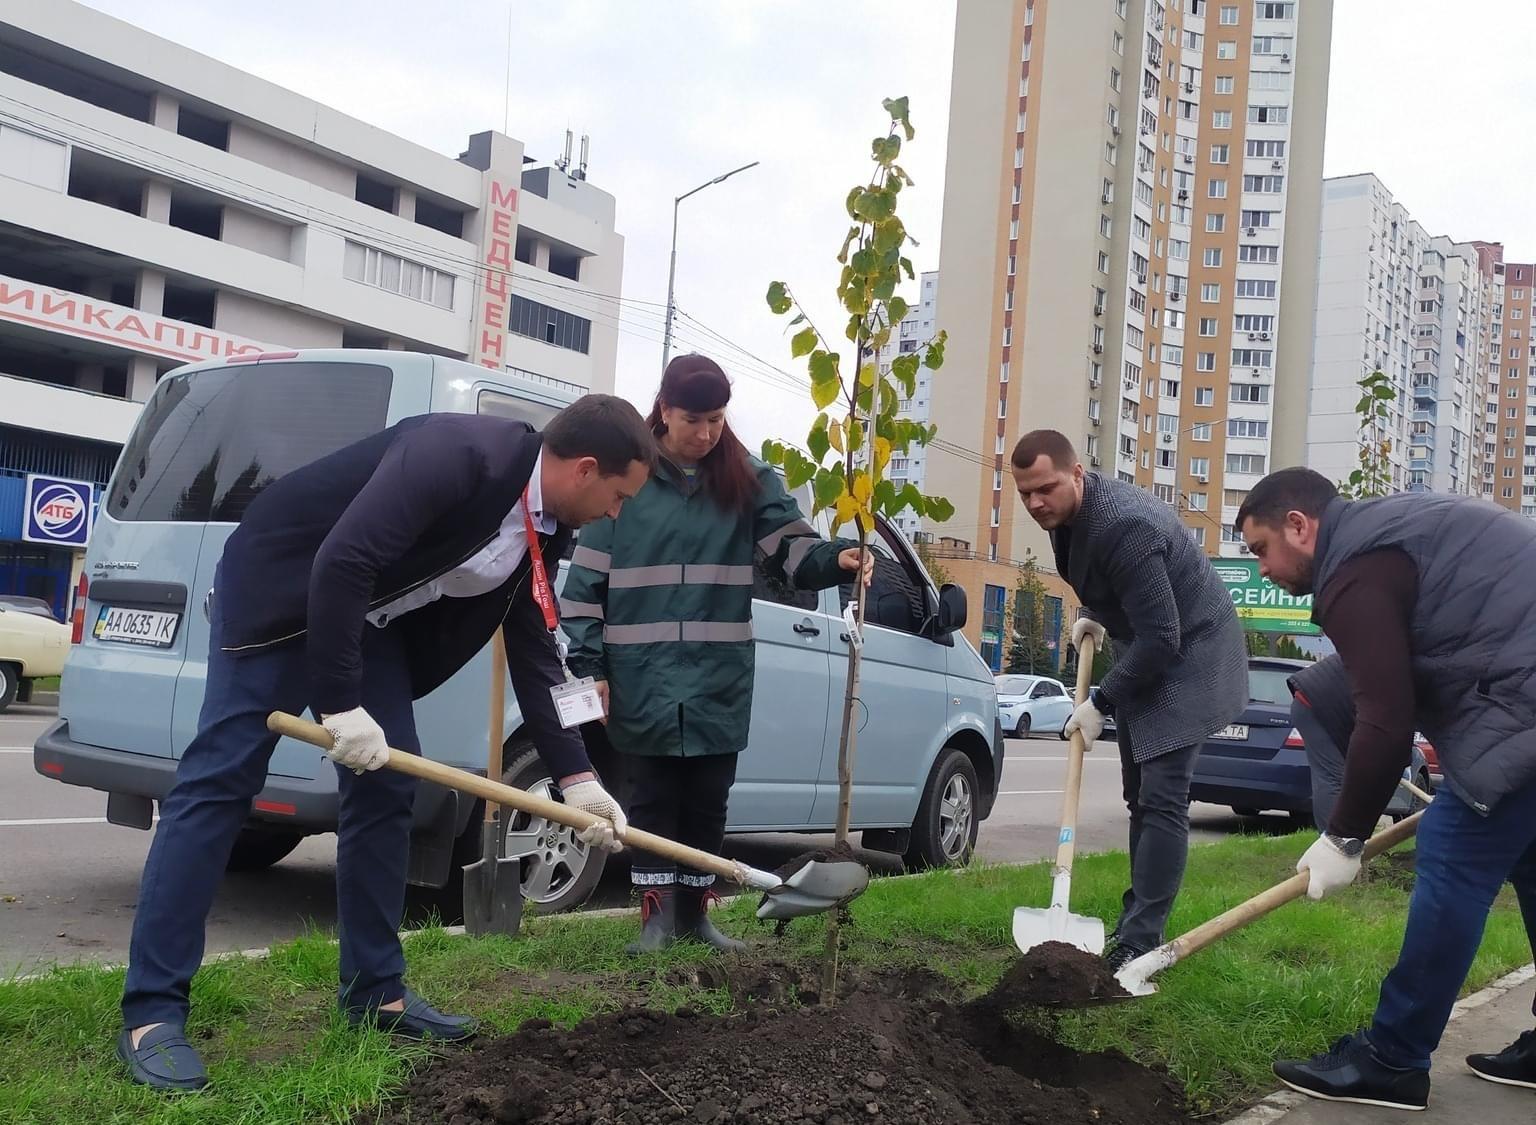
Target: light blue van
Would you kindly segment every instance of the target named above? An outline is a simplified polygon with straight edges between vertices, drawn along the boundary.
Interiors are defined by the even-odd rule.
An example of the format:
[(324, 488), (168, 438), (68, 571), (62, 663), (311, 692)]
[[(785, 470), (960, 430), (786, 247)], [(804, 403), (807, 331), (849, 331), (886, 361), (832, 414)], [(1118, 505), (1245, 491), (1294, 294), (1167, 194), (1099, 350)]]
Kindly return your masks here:
[[(108, 820), (146, 830), (195, 729), (203, 695), (209, 630), (205, 602), (223, 546), (252, 497), (278, 476), (409, 416), (439, 411), (494, 413), (542, 425), (574, 396), (567, 390), (442, 357), (393, 351), (316, 350), (191, 365), (164, 376), (139, 417), (100, 509), (86, 561), (83, 638), (72, 648), (63, 677), (58, 719), (36, 742), (35, 765), (44, 776), (106, 792)], [(865, 648), (863, 702), (852, 812), (866, 846), (900, 853), (921, 866), (964, 863), (996, 798), (1004, 749), (992, 674), (963, 636), (964, 592), (936, 589), (899, 533), (882, 526)], [(751, 740), (731, 795), (729, 832), (824, 832), (836, 822), (836, 756), (848, 652), (839, 590), (811, 593), (782, 589), (760, 573), (754, 615), (758, 653)], [(279, 862), (308, 834), (334, 831), (337, 805), (335, 771), (315, 748), (284, 739), (230, 862), (233, 870), (254, 870)], [(423, 783), (416, 801), (410, 881), (431, 890), (446, 915), (458, 905), (459, 867), (478, 857), (480, 812), (469, 798)], [(483, 774), (487, 756), (490, 662), (488, 649), (415, 708), (426, 755)], [(544, 910), (569, 909), (585, 899), (602, 874), (603, 856), (587, 853), (570, 832), (525, 817), (509, 822), (504, 853), (522, 859), (525, 896)], [(524, 732), (513, 693), (507, 692), (505, 780), (549, 796), (550, 781)], [(623, 797), (623, 782), (599, 730), (589, 739), (594, 761)]]

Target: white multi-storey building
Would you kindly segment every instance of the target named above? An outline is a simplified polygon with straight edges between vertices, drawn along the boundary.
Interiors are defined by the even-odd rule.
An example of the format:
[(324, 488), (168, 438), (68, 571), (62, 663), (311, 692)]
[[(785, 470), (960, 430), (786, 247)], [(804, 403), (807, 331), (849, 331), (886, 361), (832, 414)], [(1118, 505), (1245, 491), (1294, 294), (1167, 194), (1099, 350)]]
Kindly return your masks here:
[(1394, 393), (1374, 440), (1387, 442), (1393, 489), (1471, 494), (1482, 491), (1484, 379), (1490, 360), (1497, 380), (1497, 319), (1502, 310), (1503, 271), (1498, 247), (1429, 235), (1372, 173), (1328, 179), (1324, 184), (1316, 323), (1307, 430), (1306, 463), (1332, 479), (1344, 480), (1357, 465), (1360, 446), (1359, 380), (1380, 369)]
[(70, 0), (0, 0), (0, 590), (36, 594), (63, 606), (71, 553), (21, 540), (21, 490), (26, 474), (45, 474), (103, 485), (138, 409), (162, 373), (185, 362), (275, 349), (352, 346), (419, 350), (462, 358), (575, 388), (612, 390), (617, 342), (614, 318), (596, 315), (620, 290), (623, 242), (614, 229), (614, 198), (586, 181), (584, 167), (533, 163), (518, 140), (496, 132), (477, 133), (458, 157), (441, 155)]
[[(938, 277), (937, 270), (920, 273), (920, 299), (912, 305), (889, 342), (879, 353), (879, 364), (887, 369), (899, 355), (918, 351), (936, 336)], [(899, 489), (909, 483), (923, 489), (927, 450), (915, 444), (907, 455), (893, 457), (888, 474)], [(931, 382), (934, 372), (920, 367), (914, 397), (902, 401), (898, 412), (904, 418), (925, 424), (929, 422), (933, 392)], [(921, 527), (920, 518), (908, 510), (893, 521), (904, 534), (914, 536)]]

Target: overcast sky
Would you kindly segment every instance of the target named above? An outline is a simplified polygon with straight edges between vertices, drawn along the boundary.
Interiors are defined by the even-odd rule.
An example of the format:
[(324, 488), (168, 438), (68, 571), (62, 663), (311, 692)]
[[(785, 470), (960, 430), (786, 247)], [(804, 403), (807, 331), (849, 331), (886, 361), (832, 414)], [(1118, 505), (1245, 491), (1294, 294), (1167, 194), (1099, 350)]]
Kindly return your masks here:
[[(680, 225), (677, 303), (684, 312), (676, 347), (705, 345), (737, 360), (736, 426), (754, 443), (768, 433), (799, 439), (811, 411), (766, 365), (799, 372), (762, 297), (769, 280), (785, 279), (831, 322), (845, 190), (868, 173), (868, 140), (882, 129), (881, 98), (908, 94), (919, 135), (902, 157), (917, 186), (903, 193), (903, 218), (922, 245), (909, 253), (919, 270), (937, 268), (954, 0), (756, 0), (514, 0), (511, 86), (506, 85), (507, 1), (265, 0), (261, 5), (201, 0), (87, 0), (93, 6), (448, 155), (457, 155), (469, 135), (503, 123), (537, 160), (559, 155), (567, 128), (592, 135), (589, 179), (617, 197), (618, 230), (626, 239), (623, 304), (600, 300), (594, 316), (620, 325), (618, 392), (647, 406), (659, 375), (672, 199), (715, 175), (755, 159), (762, 165), (685, 201)], [(1335, 13), (1326, 167), (1329, 176), (1372, 170), (1431, 233), (1503, 241), (1510, 260), (1536, 259), (1536, 148), (1523, 143), (1524, 113), (1536, 104), (1536, 71), (1525, 58), (1536, 35), (1536, 6), (1525, 0), (1481, 0), (1460, 6), (1426, 0), (1338, 0)], [(729, 350), (711, 331), (758, 358)]]

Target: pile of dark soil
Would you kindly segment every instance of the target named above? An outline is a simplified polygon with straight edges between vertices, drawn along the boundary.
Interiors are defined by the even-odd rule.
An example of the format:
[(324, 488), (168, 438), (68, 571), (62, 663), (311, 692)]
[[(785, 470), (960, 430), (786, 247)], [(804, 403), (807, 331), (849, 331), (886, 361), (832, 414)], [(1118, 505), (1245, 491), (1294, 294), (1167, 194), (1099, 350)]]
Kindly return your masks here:
[(985, 996), (972, 1003), (971, 1007), (1008, 1011), (1029, 1007), (1080, 1007), (1130, 998), (1104, 960), (1066, 943), (1046, 942), (1033, 948), (1011, 966), (997, 986)]
[(984, 1003), (955, 1006), (941, 998), (952, 986), (926, 974), (849, 975), (846, 994), (836, 1008), (782, 1006), (776, 999), (790, 993), (803, 1001), (812, 976), (788, 966), (732, 966), (728, 987), (736, 997), (764, 996), (742, 1014), (723, 1017), (633, 1009), (596, 1017), (566, 1032), (534, 1020), (515, 1033), (449, 1055), (418, 1072), (401, 1100), (373, 1119), (377, 1125), (639, 1125), (674, 1121), (704, 1125), (851, 1125), (858, 1121), (878, 1125), (1181, 1125), (1189, 1121), (1180, 1087), (1165, 1073), (1141, 1067), (1118, 1053), (1080, 1054), (1007, 1019), (1006, 1010), (1023, 995), (1016, 982)]

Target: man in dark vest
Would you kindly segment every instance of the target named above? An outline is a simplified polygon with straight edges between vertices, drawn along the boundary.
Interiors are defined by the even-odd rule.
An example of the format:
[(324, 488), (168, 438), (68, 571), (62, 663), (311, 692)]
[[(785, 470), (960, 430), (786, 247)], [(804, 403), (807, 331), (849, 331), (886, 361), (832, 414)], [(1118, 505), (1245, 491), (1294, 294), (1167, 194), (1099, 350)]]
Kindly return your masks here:
[[(1536, 948), (1536, 590), (1516, 577), (1536, 569), (1536, 524), (1480, 498), (1406, 493), (1368, 501), (1345, 502), (1326, 478), (1307, 468), (1290, 468), (1269, 475), (1250, 492), (1234, 521), (1268, 578), (1294, 594), (1314, 593), (1314, 619), (1337, 648), (1352, 688), (1356, 719), (1347, 749), (1343, 783), (1327, 827), (1297, 865), (1310, 873), (1309, 897), (1317, 899), (1355, 880), (1364, 841), (1384, 809), (1408, 760), (1416, 727), (1436, 745), (1445, 779), (1418, 832), (1417, 875), (1400, 959), (1383, 984), (1373, 1023), (1309, 1060), (1277, 1062), (1275, 1072), (1289, 1086), (1313, 1097), (1419, 1110), (1428, 1104), (1430, 1062), (1479, 945), (1492, 902), (1506, 879), (1516, 887), (1528, 932)], [(1495, 1055), (1471, 1055), (1467, 1063), (1479, 1077), (1536, 1089), (1536, 1030)]]
[(1101, 647), (1106, 633), (1116, 642), (1117, 661), (1087, 702), (1078, 707), (1066, 726), (1067, 734), (1080, 729), (1090, 750), (1112, 713), (1116, 718), (1125, 799), (1130, 815), (1131, 879), (1106, 957), (1115, 970), (1163, 942), (1165, 924), (1183, 880), (1189, 844), (1189, 788), (1200, 743), (1240, 715), (1248, 700), (1246, 649), (1231, 598), (1213, 567), (1171, 508), (1138, 487), (1085, 471), (1068, 439), (1055, 430), (1038, 430), (1024, 436), (1011, 455), (1014, 482), (1030, 516), (1050, 535), (1057, 568), (1078, 595), (1087, 614), (1073, 624), (1072, 646), (1090, 634)]
[(234, 842), (263, 783), (277, 739), (265, 726), (269, 712), (311, 709), (333, 736), (338, 781), (337, 882), (341, 985), (338, 1001), (348, 1019), (414, 1038), (465, 1039), (475, 1030), (467, 1018), (443, 1014), (404, 985), (405, 963), (397, 930), (403, 906), (415, 779), (382, 767), (391, 747), (420, 754), (411, 704), (445, 682), (501, 631), (506, 641), (509, 674), (531, 738), (567, 803), (607, 819), (580, 836), (587, 844), (616, 850), (625, 815), (592, 771), (579, 734), (562, 726), (551, 691), (567, 682), (554, 634), (558, 622), (550, 582), (574, 527), (617, 512), (649, 479), (655, 440), (633, 405), (612, 396), (589, 395), (565, 409), (538, 435), (526, 423), (495, 417), (445, 413), (410, 418), (278, 479), (257, 495), (225, 546), (213, 587), (207, 680), (197, 734), (180, 758), (175, 785), (166, 797), (140, 886), (116, 1050), (135, 1082), (171, 1092), (202, 1089), (209, 1079), (185, 1031), (191, 980), (203, 954), (205, 921)]

